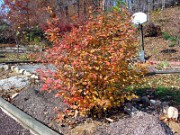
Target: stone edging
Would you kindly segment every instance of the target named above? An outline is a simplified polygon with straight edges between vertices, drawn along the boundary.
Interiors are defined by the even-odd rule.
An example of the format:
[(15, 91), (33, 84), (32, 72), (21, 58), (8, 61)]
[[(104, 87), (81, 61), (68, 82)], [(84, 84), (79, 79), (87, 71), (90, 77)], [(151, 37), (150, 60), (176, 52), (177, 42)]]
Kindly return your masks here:
[(0, 67), (0, 71), (5, 70), (10, 70), (16, 73), (22, 74), (27, 76), (31, 78), (32, 79), (37, 79), (38, 81), (39, 77), (36, 75), (34, 74), (36, 73), (32, 73), (27, 71), (23, 69), (20, 69), (16, 66), (11, 66), (6, 64), (1, 66)]
[(3, 111), (4, 112), (15, 120), (19, 123), (24, 127), (29, 130), (30, 130), (31, 133), (37, 135), (63, 135), (61, 134), (60, 134), (54, 131), (48, 127), (36, 120), (27, 114), (17, 108), (2, 98), (0, 96), (0, 107)]

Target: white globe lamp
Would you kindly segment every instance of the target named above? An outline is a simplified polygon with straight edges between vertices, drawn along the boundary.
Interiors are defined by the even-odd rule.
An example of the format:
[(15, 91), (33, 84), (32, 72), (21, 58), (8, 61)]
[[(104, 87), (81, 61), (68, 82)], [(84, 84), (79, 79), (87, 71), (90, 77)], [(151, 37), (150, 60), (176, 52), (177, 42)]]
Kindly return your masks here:
[(140, 60), (144, 62), (145, 62), (145, 57), (144, 46), (143, 31), (143, 25), (141, 24), (145, 24), (143, 23), (147, 22), (147, 15), (145, 13), (141, 12), (136, 12), (138, 13), (134, 13), (132, 16), (132, 22), (133, 22), (135, 26), (140, 26), (141, 34), (141, 41), (142, 49), (139, 55)]
[(138, 13), (134, 13), (132, 16), (132, 21), (134, 24), (135, 25), (141, 25), (145, 23), (146, 21), (147, 23), (147, 15), (145, 13), (141, 12), (136, 12)]

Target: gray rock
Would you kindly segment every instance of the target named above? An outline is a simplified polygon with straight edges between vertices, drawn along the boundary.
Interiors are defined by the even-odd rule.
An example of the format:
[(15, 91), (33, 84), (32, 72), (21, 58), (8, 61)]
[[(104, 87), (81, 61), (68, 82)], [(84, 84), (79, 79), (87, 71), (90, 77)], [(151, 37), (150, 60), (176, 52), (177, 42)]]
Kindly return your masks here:
[(150, 105), (157, 107), (160, 107), (161, 105), (161, 101), (159, 100), (152, 100), (151, 98), (150, 103)]
[(124, 112), (131, 116), (135, 115), (138, 110), (133, 106), (132, 107), (132, 103), (126, 103), (124, 107)]
[(0, 71), (4, 70), (3, 69), (3, 64), (0, 64)]
[(12, 70), (13, 72), (18, 73), (19, 72), (19, 68), (18, 67), (14, 67)]
[(38, 79), (38, 76), (33, 74), (33, 75), (30, 76), (30, 78), (34, 79)]
[(179, 115), (178, 110), (178, 109), (172, 106), (170, 106), (167, 111), (167, 115), (169, 119), (173, 119), (177, 120), (178, 118), (178, 113)]
[(3, 65), (3, 70), (8, 70), (9, 68), (9, 66), (7, 65)]
[(19, 88), (23, 88), (29, 85), (29, 82), (27, 77), (19, 77), (13, 76), (15, 77), (11, 77), (9, 78), (0, 80), (0, 88), (4, 90), (8, 90), (12, 88), (19, 89)]
[(21, 74), (22, 74), (26, 71), (24, 69), (20, 69), (19, 72)]
[(24, 75), (31, 76), (31, 73), (27, 71), (24, 71)]
[(16, 66), (12, 66), (9, 68), (13, 71), (15, 67)]
[(161, 103), (162, 107), (169, 107), (169, 102), (164, 101), (163, 103), (162, 101), (162, 105)]
[(150, 105), (150, 101), (148, 97), (147, 96), (143, 96), (141, 99), (141, 100), (143, 104), (143, 106), (147, 107), (148, 106)]

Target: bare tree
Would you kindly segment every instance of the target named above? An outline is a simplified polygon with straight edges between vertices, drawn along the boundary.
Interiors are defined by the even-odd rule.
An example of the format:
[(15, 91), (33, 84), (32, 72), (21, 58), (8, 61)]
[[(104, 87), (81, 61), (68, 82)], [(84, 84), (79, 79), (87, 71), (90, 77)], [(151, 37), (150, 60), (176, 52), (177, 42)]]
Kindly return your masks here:
[(162, 0), (162, 11), (165, 7), (166, 0)]

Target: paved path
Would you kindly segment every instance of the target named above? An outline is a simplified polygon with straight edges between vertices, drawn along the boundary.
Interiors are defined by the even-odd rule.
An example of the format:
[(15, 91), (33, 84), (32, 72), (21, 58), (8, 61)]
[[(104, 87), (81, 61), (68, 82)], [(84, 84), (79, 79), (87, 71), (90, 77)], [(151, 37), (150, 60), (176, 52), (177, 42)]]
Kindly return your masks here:
[(38, 69), (46, 69), (47, 70), (48, 69), (52, 71), (55, 71), (55, 67), (54, 66), (50, 64), (51, 65), (46, 65), (46, 66), (42, 64), (21, 64), (17, 66), (21, 69), (23, 69), (29, 72), (33, 73)]
[(29, 131), (22, 127), (22, 126), (9, 116), (7, 115), (0, 109), (0, 135), (32, 135)]

